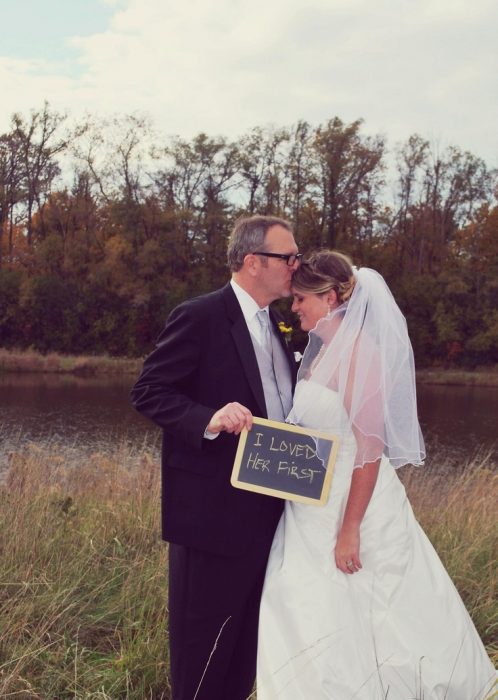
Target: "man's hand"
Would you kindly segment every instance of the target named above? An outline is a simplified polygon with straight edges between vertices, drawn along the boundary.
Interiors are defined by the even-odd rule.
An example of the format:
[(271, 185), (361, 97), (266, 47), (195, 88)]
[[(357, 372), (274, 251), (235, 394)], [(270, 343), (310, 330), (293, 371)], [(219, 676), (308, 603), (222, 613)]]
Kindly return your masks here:
[(232, 402), (219, 409), (212, 417), (206, 429), (212, 433), (218, 433), (223, 431), (238, 435), (244, 428), (251, 429), (253, 422), (253, 417), (250, 411), (242, 405), (236, 402)]

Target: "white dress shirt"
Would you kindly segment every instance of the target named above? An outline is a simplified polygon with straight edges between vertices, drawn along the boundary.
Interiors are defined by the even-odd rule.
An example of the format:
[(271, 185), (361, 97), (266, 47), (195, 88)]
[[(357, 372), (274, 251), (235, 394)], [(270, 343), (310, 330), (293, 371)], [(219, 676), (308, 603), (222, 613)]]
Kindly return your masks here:
[[(257, 317), (257, 313), (261, 309), (253, 297), (231, 278), (230, 284), (235, 294), (240, 306), (249, 331), (255, 340), (261, 345), (262, 343), (262, 329)], [(204, 438), (212, 440), (216, 438), (219, 434), (208, 431), (206, 427), (204, 434)], [(269, 313), (269, 309), (267, 305), (264, 309)]]
[[(232, 279), (230, 283), (240, 305), (245, 320), (250, 333), (261, 346), (263, 340), (262, 335), (262, 330), (260, 322), (258, 321), (257, 314), (261, 309), (253, 297)], [(269, 314), (269, 309), (268, 305), (265, 307), (261, 307)]]

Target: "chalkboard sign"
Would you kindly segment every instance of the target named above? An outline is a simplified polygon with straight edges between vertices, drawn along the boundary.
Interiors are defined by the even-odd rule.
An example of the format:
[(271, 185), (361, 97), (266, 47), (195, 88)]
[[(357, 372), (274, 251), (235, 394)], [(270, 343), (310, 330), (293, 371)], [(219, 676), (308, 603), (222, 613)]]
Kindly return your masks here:
[(253, 418), (253, 429), (241, 431), (239, 442), (231, 478), (232, 485), (238, 488), (301, 502), (323, 505), (327, 499), (332, 477), (332, 472), (338, 447), (338, 441), (336, 437), (322, 432), (261, 418)]

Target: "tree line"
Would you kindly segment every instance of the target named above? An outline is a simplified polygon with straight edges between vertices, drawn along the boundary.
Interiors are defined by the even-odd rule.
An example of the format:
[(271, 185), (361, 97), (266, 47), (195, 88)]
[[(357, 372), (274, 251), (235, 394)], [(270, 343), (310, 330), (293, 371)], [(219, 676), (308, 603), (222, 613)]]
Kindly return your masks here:
[[(328, 246), (350, 254), (356, 264), (374, 267), (384, 275), (407, 318), (418, 365), (476, 366), (498, 362), (498, 176), (483, 160), (453, 145), (442, 149), (416, 134), (389, 151), (384, 136), (364, 134), (362, 120), (346, 123), (336, 116), (316, 127), (303, 120), (289, 127), (255, 127), (236, 139), (199, 134), (191, 139), (157, 137), (148, 118), (130, 114), (105, 120), (89, 116), (77, 124), (46, 104), (28, 115), (13, 114), (8, 132), (0, 134), (0, 336), (2, 346), (60, 352), (141, 356), (151, 348), (169, 310), (184, 298), (214, 289), (227, 281), (226, 242), (235, 218), (246, 213), (276, 214), (291, 221), (301, 252)], [(292, 320), (288, 305), (282, 311)], [(304, 340), (296, 329), (297, 343)]]

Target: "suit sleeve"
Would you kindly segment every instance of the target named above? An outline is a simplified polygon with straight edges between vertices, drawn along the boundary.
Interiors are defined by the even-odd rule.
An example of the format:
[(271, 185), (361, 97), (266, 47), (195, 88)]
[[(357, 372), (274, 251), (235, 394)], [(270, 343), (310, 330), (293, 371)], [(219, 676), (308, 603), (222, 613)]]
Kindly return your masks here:
[(132, 403), (138, 411), (162, 428), (166, 432), (185, 442), (190, 447), (202, 449), (204, 431), (216, 409), (197, 403), (195, 397), (200, 359), (202, 336), (199, 325), (191, 308), (187, 303), (176, 308), (171, 314), (154, 350), (145, 361), (142, 371), (131, 392)]

